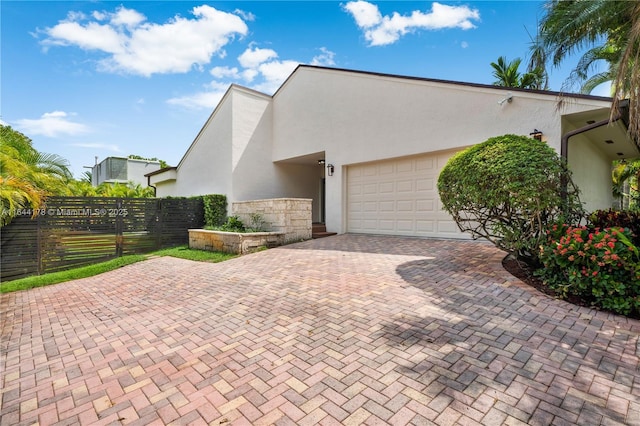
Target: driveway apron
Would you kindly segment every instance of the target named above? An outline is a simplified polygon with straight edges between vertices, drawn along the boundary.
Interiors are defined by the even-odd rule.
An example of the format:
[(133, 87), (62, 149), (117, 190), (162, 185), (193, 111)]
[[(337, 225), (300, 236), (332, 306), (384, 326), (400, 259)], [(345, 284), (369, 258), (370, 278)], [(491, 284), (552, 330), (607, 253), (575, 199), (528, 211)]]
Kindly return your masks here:
[(503, 253), (487, 243), (347, 234), (270, 249), (214, 265), (167, 257), (155, 258), (91, 278), (1, 296), (1, 424), (166, 425), (316, 425), (405, 424), (428, 425), (640, 425), (640, 377), (637, 347), (640, 322), (555, 300), (523, 284), (500, 266)]

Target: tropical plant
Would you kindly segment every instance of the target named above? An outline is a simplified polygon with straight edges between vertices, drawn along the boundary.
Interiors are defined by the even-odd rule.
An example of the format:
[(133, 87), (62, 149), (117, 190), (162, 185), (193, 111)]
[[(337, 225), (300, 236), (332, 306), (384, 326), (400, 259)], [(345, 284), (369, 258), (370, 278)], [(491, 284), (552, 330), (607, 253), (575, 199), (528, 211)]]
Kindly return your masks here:
[(545, 77), (543, 68), (535, 68), (522, 74), (518, 71), (522, 61), (520, 57), (508, 62), (505, 56), (500, 56), (496, 62), (491, 62), (490, 66), (494, 69), (492, 75), (497, 79), (493, 84), (497, 86), (508, 87), (531, 89), (541, 89), (545, 84)]
[(71, 179), (68, 161), (60, 156), (55, 154), (41, 153), (34, 148), (30, 139), (23, 134), (14, 130), (9, 126), (0, 125), (0, 185), (0, 201), (1, 205), (0, 226), (9, 223), (19, 209), (31, 210), (37, 214), (47, 196), (64, 194), (67, 189), (67, 184)]
[[(640, 85), (640, 68), (638, 64), (640, 57), (640, 2), (632, 1), (589, 0), (549, 0), (545, 5), (546, 13), (541, 22), (540, 35), (553, 65), (558, 66), (567, 58), (578, 52), (586, 50), (565, 84), (565, 88), (580, 83), (586, 91), (611, 78), (615, 97), (612, 107), (612, 117), (618, 113), (619, 101), (629, 98), (629, 133), (634, 140), (640, 140), (640, 106), (638, 89)], [(594, 65), (603, 59), (608, 69), (601, 73), (592, 76), (588, 74), (594, 70)]]
[(577, 296), (587, 303), (624, 315), (640, 314), (640, 254), (638, 248), (633, 244), (631, 230), (616, 227), (601, 229), (592, 229), (585, 226), (574, 227), (564, 224), (559, 224), (552, 227), (549, 231), (548, 239), (540, 245), (540, 258), (544, 266), (535, 273), (552, 289), (561, 297)]
[(635, 246), (640, 248), (640, 210), (636, 211), (608, 209), (609, 210), (598, 210), (591, 212), (587, 218), (587, 222), (590, 228), (595, 229), (600, 229), (613, 228), (617, 227), (627, 229), (631, 234), (631, 241)]
[(219, 227), (220, 231), (235, 232), (245, 232), (246, 228), (244, 224), (239, 217), (235, 216), (230, 216), (224, 224)]
[(84, 171), (81, 175), (80, 181), (89, 183), (90, 185), (93, 181), (92, 176), (92, 172), (90, 171)]
[[(572, 182), (570, 173), (554, 149), (543, 142), (523, 136), (505, 135), (493, 138), (459, 152), (451, 157), (441, 172), (437, 186), (444, 209), (451, 214), (461, 231), (470, 233), (475, 238), (487, 239), (500, 248), (531, 265), (537, 265), (539, 244), (545, 239), (547, 226), (563, 217), (571, 223), (580, 223), (584, 214), (580, 203), (577, 189)], [(565, 183), (567, 190), (562, 190)]]
[(617, 161), (614, 165), (612, 172), (612, 180), (613, 184), (612, 188), (614, 197), (620, 200), (620, 207), (640, 208), (640, 160), (636, 160), (631, 162), (623, 161)]
[(129, 159), (133, 159), (151, 161), (157, 161), (161, 164), (160, 165), (161, 168), (165, 168), (169, 167), (167, 162), (163, 160), (159, 160), (157, 157), (153, 157), (149, 158), (140, 156), (138, 155), (133, 155), (133, 154), (128, 156)]
[(534, 87), (535, 89), (544, 90), (548, 90), (549, 76), (547, 70), (547, 52), (544, 45), (544, 42), (538, 30), (534, 38), (527, 30), (527, 32), (531, 41), (529, 47), (529, 60), (527, 64), (527, 72), (532, 73), (536, 73), (538, 76), (538, 87)]

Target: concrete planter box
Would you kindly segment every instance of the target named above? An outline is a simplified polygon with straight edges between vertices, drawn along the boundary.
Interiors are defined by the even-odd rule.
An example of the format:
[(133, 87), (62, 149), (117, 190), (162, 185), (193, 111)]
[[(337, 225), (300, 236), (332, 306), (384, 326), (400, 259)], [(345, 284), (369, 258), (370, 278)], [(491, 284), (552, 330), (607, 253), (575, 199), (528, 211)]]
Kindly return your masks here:
[(193, 249), (197, 249), (238, 254), (243, 254), (255, 251), (261, 247), (271, 248), (285, 244), (285, 234), (281, 232), (264, 232), (242, 233), (219, 231), (199, 229), (189, 229), (189, 247)]

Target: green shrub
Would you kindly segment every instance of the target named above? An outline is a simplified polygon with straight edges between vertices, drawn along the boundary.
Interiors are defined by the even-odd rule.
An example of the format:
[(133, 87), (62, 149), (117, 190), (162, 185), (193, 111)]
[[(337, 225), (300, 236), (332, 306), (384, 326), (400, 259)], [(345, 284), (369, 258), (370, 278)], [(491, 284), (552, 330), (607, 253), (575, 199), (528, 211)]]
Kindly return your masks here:
[(610, 209), (608, 210), (598, 210), (591, 213), (588, 217), (588, 223), (590, 227), (603, 229), (607, 228), (616, 227), (626, 228), (630, 230), (632, 235), (632, 241), (636, 247), (640, 247), (640, 211), (618, 210)]
[(638, 315), (640, 311), (640, 257), (638, 249), (631, 241), (631, 232), (622, 228), (590, 229), (585, 226), (575, 227), (564, 225), (554, 225), (548, 233), (548, 239), (540, 248), (540, 259), (544, 266), (535, 273), (562, 298), (576, 296), (595, 306), (625, 315)]
[(506, 135), (492, 138), (458, 153), (451, 158), (442, 170), (438, 180), (438, 191), (444, 207), (453, 217), (461, 231), (470, 233), (475, 238), (485, 238), (501, 249), (532, 265), (538, 264), (538, 246), (546, 238), (545, 231), (550, 224), (561, 218), (572, 223), (581, 223), (583, 212), (577, 190), (564, 163), (553, 149), (543, 142), (523, 136)]
[(250, 215), (250, 219), (251, 223), (250, 226), (248, 230), (252, 231), (253, 232), (263, 232), (265, 229), (266, 223), (264, 217), (259, 213), (253, 213)]
[(217, 194), (212, 194), (208, 195), (203, 195), (203, 201), (204, 211), (205, 227), (218, 227), (223, 225), (226, 221), (227, 203), (227, 199), (225, 195)]
[(242, 221), (236, 216), (230, 216), (224, 224), (219, 227), (220, 231), (233, 232), (245, 232), (246, 229)]

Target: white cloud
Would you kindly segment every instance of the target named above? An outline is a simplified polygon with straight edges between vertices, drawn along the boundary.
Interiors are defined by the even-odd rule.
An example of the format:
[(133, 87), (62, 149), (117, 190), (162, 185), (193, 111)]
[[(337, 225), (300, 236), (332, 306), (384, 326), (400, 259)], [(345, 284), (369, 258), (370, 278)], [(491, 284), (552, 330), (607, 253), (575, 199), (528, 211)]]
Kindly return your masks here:
[(21, 119), (16, 122), (17, 126), (22, 131), (29, 136), (34, 135), (41, 135), (55, 138), (63, 135), (72, 136), (88, 133), (90, 131), (89, 127), (83, 124), (71, 121), (67, 117), (71, 114), (61, 111), (53, 111), (55, 112), (46, 113), (37, 119)]
[(331, 66), (335, 65), (335, 59), (334, 61), (335, 53), (331, 51), (324, 47), (320, 48), (321, 53), (317, 55), (311, 60), (310, 64), (320, 66)]
[(238, 57), (238, 61), (242, 67), (247, 68), (256, 68), (261, 64), (265, 62), (278, 57), (278, 54), (274, 50), (270, 49), (263, 49), (253, 47), (255, 48), (248, 48)]
[(461, 47), (464, 49), (468, 48), (469, 46), (468, 42), (464, 41), (462, 42), (461, 43)]
[(146, 17), (140, 13), (132, 9), (127, 9), (121, 5), (112, 16), (110, 21), (112, 25), (119, 26), (124, 26), (130, 28), (134, 28), (139, 25), (143, 22), (146, 21)]
[(243, 79), (247, 82), (251, 82), (252, 81), (259, 75), (259, 71), (256, 69), (247, 69), (242, 71), (241, 75)]
[(236, 36), (245, 36), (249, 30), (242, 18), (237, 15), (220, 11), (207, 5), (192, 8), (193, 20), (176, 16), (164, 24), (148, 23), (145, 16), (134, 10), (120, 6), (114, 13), (106, 12), (94, 12), (91, 19), (79, 13), (70, 13), (65, 20), (50, 28), (43, 30), (47, 37), (42, 42), (44, 46), (75, 46), (85, 50), (99, 51), (108, 55), (97, 63), (100, 70), (110, 72), (121, 72), (146, 76), (158, 73), (186, 73), (194, 67), (201, 67), (209, 63), (214, 54), (224, 58), (225, 52), (223, 48)]
[(272, 61), (261, 64), (258, 69), (265, 80), (270, 81), (277, 81), (281, 83), (291, 74), (300, 63), (298, 61), (290, 60), (283, 61)]
[(112, 144), (94, 143), (72, 143), (74, 144), (70, 144), (70, 146), (81, 148), (100, 149), (108, 151), (117, 152), (122, 152), (119, 146), (117, 145)]
[[(230, 67), (213, 67), (209, 73), (216, 79), (204, 91), (190, 95), (170, 99), (166, 102), (172, 105), (185, 107), (191, 109), (214, 108), (218, 103), (232, 82), (236, 81), (253, 89), (268, 94), (273, 94), (290, 75), (301, 62), (294, 60), (278, 60), (278, 53), (271, 49), (266, 49), (250, 46), (237, 58), (242, 68)], [(311, 64), (328, 66), (335, 65), (334, 59), (335, 53), (322, 46), (319, 54), (312, 58)]]
[(224, 78), (230, 78), (237, 79), (241, 77), (239, 73), (238, 68), (234, 67), (232, 68), (224, 66), (226, 67), (215, 67), (210, 70), (210, 74), (214, 77), (219, 79)]
[(188, 109), (212, 109), (219, 103), (229, 86), (228, 84), (213, 81), (205, 91), (181, 97), (172, 98), (166, 101), (171, 105), (184, 107)]
[(382, 20), (382, 16), (377, 6), (365, 1), (360, 0), (350, 2), (345, 5), (344, 9), (351, 13), (355, 20), (359, 28), (370, 28), (379, 25)]
[(253, 13), (244, 11), (244, 10), (239, 9), (235, 9), (234, 12), (234, 13), (242, 18), (246, 21), (253, 21), (255, 20), (255, 16)]
[(457, 28), (465, 30), (475, 28), (473, 21), (478, 21), (480, 17), (479, 11), (465, 6), (456, 6), (444, 5), (436, 2), (432, 3), (432, 8), (430, 12), (414, 11), (409, 15), (402, 15), (394, 11), (392, 15), (382, 16), (377, 6), (363, 0), (359, 0), (354, 2), (350, 2), (343, 6), (345, 10), (353, 16), (358, 27), (364, 31), (364, 35), (370, 46), (380, 46), (394, 43), (407, 33), (418, 30), (435, 30), (449, 28)]

